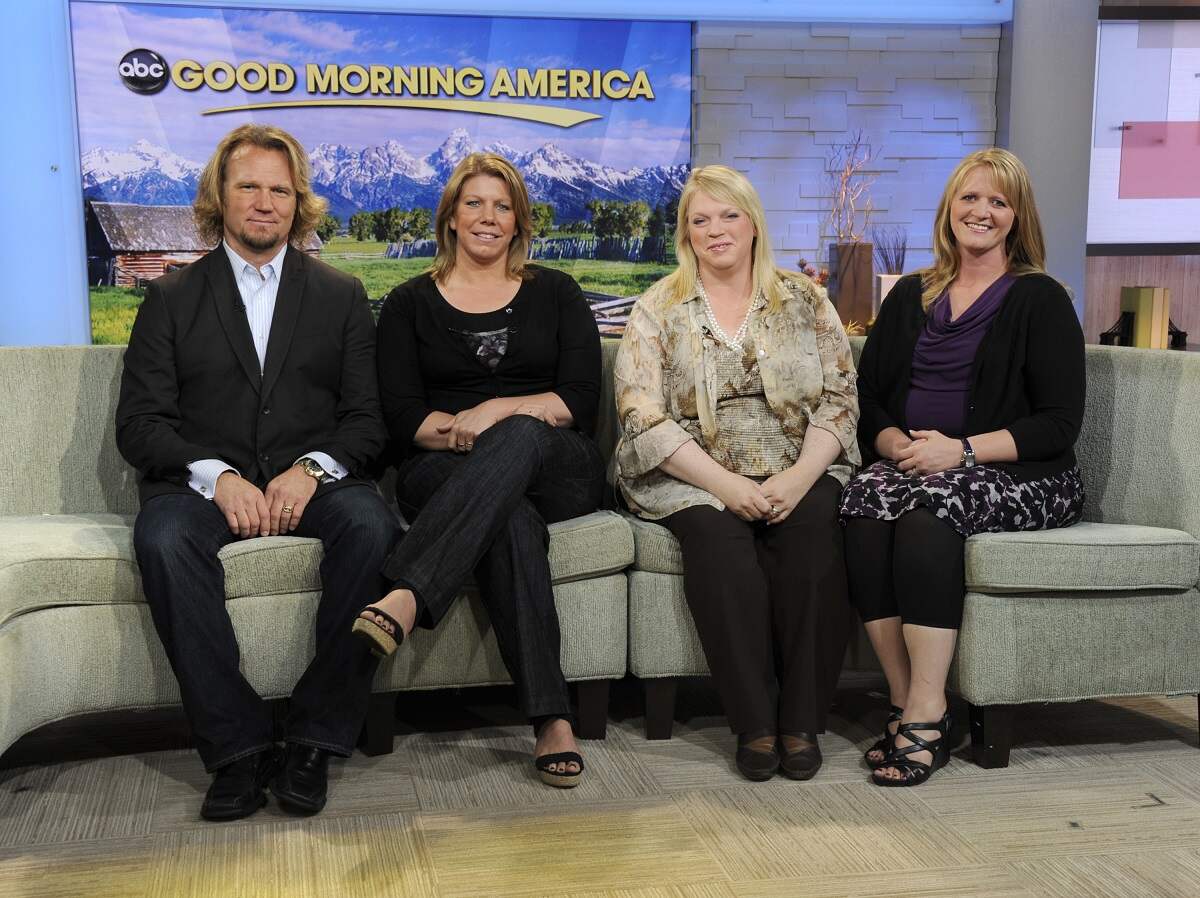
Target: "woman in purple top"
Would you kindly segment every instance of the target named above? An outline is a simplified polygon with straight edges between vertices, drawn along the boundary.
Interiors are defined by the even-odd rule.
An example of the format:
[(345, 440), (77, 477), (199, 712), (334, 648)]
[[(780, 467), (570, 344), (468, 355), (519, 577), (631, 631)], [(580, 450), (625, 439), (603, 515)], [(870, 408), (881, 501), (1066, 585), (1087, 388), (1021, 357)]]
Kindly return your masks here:
[(892, 706), (885, 733), (865, 754), (876, 785), (918, 786), (948, 760), (950, 724), (944, 687), (962, 617), (964, 594), (963, 540), (976, 533), (1064, 527), (1079, 520), (1085, 496), (1073, 449), (1083, 416), (1084, 388), (1083, 332), (1065, 289), (1045, 273), (1042, 231), (1026, 169), (1011, 152), (990, 147), (965, 157), (950, 177), (934, 220), (934, 265), (900, 280), (884, 301), (859, 364), (859, 439), (864, 459), (877, 459), (848, 484), (841, 505), (851, 600), (858, 609), (887, 678)]

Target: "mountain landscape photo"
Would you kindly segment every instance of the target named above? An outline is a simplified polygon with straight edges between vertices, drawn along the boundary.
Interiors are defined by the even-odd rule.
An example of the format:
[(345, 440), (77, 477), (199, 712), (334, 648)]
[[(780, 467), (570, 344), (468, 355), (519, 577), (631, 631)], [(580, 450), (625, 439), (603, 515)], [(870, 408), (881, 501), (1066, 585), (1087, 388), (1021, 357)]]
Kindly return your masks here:
[[(684, 164), (620, 170), (568, 154), (551, 142), (524, 153), (500, 142), (477, 147), (465, 129), (455, 129), (438, 148), (422, 158), (412, 155), (399, 141), (390, 140), (381, 145), (359, 148), (322, 142), (310, 152), (314, 189), (329, 201), (331, 214), (345, 221), (355, 212), (380, 210), (392, 207), (433, 209), (454, 166), (469, 153), (479, 150), (498, 153), (510, 159), (526, 179), (532, 201), (550, 203), (558, 222), (586, 219), (589, 200), (643, 201), (652, 207), (677, 199), (689, 168)], [(166, 149), (142, 139), (127, 149), (93, 148), (82, 157), (84, 198), (144, 205), (190, 205), (203, 164), (187, 160)]]

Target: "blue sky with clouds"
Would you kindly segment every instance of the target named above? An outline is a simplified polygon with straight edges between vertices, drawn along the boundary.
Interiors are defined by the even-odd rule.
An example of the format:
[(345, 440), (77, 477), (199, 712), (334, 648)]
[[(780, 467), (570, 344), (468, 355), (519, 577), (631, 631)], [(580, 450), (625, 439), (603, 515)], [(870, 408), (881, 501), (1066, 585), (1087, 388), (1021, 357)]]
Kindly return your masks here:
[[(144, 138), (195, 162), (204, 162), (220, 136), (240, 123), (256, 120), (284, 126), (309, 147), (325, 141), (359, 148), (398, 139), (413, 156), (424, 156), (441, 144), (451, 130), (464, 127), (480, 146), (500, 139), (521, 152), (552, 142), (570, 154), (622, 169), (687, 162), (690, 136), (690, 27), (688, 23), (489, 18), (218, 9), (72, 2), (71, 12), (81, 147), (121, 150)], [(320, 109), (269, 110), (201, 116), (202, 109), (277, 99), (304, 100), (303, 70), (305, 64), (477, 66), (490, 78), (498, 67), (646, 70), (655, 91), (654, 101), (536, 100), (598, 113), (603, 118), (569, 128), (466, 113), (401, 109)], [(126, 52), (139, 46), (155, 50), (172, 63), (178, 59), (283, 62), (297, 70), (298, 86), (289, 94), (199, 91), (188, 92), (171, 85), (150, 98), (127, 91), (118, 77), (117, 64)]]

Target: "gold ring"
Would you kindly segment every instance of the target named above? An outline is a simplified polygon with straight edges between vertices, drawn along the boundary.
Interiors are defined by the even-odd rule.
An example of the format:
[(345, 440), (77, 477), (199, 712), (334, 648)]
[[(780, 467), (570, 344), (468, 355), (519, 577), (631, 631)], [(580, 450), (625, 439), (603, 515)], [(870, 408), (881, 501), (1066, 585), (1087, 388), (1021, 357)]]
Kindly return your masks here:
[(770, 505), (770, 515), (773, 516), (777, 514), (779, 510), (775, 505)]
[(293, 513), (294, 506), (288, 505), (284, 505), (281, 509), (282, 512), (289, 515)]

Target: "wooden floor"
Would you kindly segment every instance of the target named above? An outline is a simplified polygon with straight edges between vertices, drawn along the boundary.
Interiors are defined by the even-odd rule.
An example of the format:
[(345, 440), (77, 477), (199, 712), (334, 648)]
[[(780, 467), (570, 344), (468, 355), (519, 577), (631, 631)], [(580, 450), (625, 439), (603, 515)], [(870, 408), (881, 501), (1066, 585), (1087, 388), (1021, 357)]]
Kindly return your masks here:
[(1195, 697), (1139, 699), (1027, 708), (1019, 717), (1011, 767), (987, 772), (969, 762), (962, 739), (951, 765), (917, 790), (872, 787), (859, 757), (883, 723), (883, 701), (864, 687), (840, 690), (819, 776), (812, 782), (746, 783), (732, 768), (732, 745), (707, 682), (691, 681), (684, 690), (674, 739), (651, 743), (642, 738), (635, 683), (618, 684), (607, 741), (584, 743), (587, 779), (572, 793), (553, 790), (537, 782), (528, 758), (533, 739), (508, 706), (506, 689), (403, 697), (395, 753), (371, 759), (360, 755), (332, 767), (330, 804), (315, 818), (288, 818), (272, 804), (245, 822), (207, 825), (197, 814), (208, 779), (184, 739), (177, 715), (135, 715), (62, 725), (29, 737), (9, 752), (0, 775), (0, 897), (119, 896), (570, 896), (574, 898), (704, 898), (808, 896), (1180, 896), (1200, 896), (1200, 764)]

